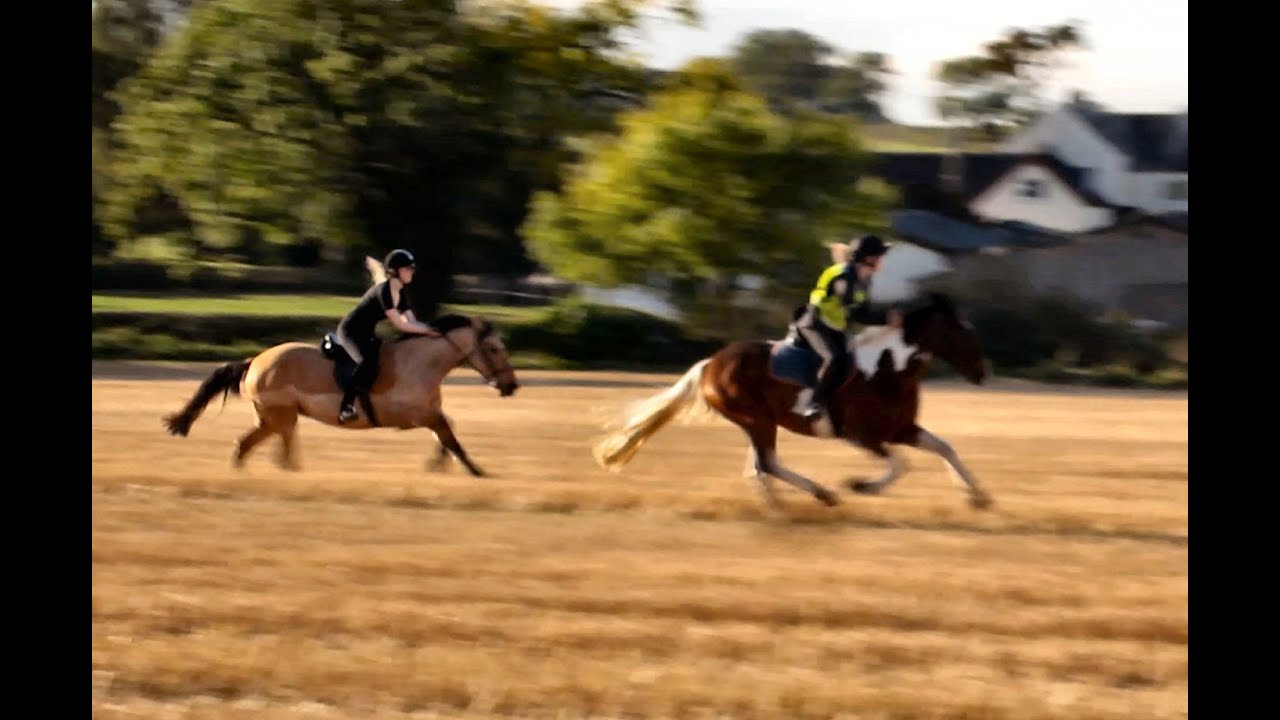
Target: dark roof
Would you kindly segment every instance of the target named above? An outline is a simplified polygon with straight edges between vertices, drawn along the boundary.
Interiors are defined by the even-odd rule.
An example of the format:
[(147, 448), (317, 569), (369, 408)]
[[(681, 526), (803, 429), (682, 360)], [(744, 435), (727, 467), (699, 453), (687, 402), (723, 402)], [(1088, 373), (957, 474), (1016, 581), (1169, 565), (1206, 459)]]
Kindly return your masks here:
[(966, 200), (974, 197), (1020, 161), (1022, 155), (1003, 153), (878, 153), (872, 163), (871, 172), (887, 182), (896, 185), (938, 185), (943, 175), (945, 160), (959, 161), (963, 172), (961, 193)]
[(1132, 226), (1145, 223), (1154, 225), (1186, 234), (1188, 230), (1188, 211), (1157, 213), (1150, 213), (1137, 208), (1119, 208), (1117, 212), (1114, 221), (1108, 226), (1093, 229), (1080, 234), (1089, 235), (1108, 232), (1115, 228)]
[(975, 252), (988, 247), (1048, 247), (1071, 242), (1069, 238), (1044, 228), (1025, 223), (1013, 221), (976, 223), (962, 221), (933, 212), (921, 210), (901, 210), (890, 213), (890, 223), (893, 233), (915, 244), (946, 254), (959, 254)]
[(1087, 106), (1074, 105), (1073, 110), (1107, 140), (1132, 158), (1134, 171), (1188, 172), (1188, 143), (1186, 125), (1187, 114), (1141, 114), (1104, 112)]
[(1178, 230), (1182, 232), (1188, 232), (1189, 220), (1189, 213), (1184, 211), (1182, 212), (1174, 212), (1164, 213), (1156, 219), (1172, 229)]
[(1087, 203), (1094, 206), (1111, 207), (1108, 203), (1085, 185), (1087, 169), (1066, 164), (1051, 154), (1039, 153), (876, 153), (870, 172), (892, 185), (903, 186), (910, 185), (936, 187), (941, 185), (944, 172), (951, 168), (946, 163), (955, 163), (961, 173), (961, 196), (966, 203), (979, 195), (1015, 167), (1030, 163), (1041, 165), (1055, 174)]

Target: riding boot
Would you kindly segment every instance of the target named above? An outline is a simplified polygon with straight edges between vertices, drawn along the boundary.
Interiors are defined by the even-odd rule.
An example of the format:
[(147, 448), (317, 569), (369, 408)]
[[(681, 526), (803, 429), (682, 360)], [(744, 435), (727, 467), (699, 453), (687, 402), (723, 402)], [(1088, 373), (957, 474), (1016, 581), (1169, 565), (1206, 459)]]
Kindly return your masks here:
[(356, 393), (352, 384), (349, 380), (345, 389), (338, 418), (340, 423), (345, 423), (355, 419), (357, 415), (354, 406), (355, 397)]
[(819, 376), (809, 403), (803, 412), (803, 416), (808, 420), (812, 420), (827, 412), (828, 399), (830, 395), (829, 379), (834, 373), (833, 366)]
[(824, 413), (831, 416), (829, 404), (834, 391), (834, 386), (839, 374), (839, 367), (833, 362), (819, 378), (810, 403), (804, 414), (807, 419), (813, 419)]
[(355, 419), (357, 415), (354, 405), (357, 392), (358, 383), (360, 382), (363, 368), (358, 366), (352, 373), (345, 383), (343, 399), (340, 408), (338, 419), (340, 423), (345, 423)]

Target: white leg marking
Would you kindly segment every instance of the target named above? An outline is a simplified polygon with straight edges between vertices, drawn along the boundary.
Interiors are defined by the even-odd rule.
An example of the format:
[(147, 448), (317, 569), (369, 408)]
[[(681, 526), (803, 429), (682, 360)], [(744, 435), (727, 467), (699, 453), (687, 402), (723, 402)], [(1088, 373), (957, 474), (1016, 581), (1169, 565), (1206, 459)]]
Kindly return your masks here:
[(810, 493), (820, 500), (830, 505), (834, 505), (837, 501), (836, 496), (829, 491), (805, 477), (786, 468), (779, 463), (776, 457), (776, 453), (769, 453), (763, 460), (763, 469), (769, 474), (774, 476)]
[(950, 475), (953, 480), (957, 480), (967, 487), (972, 503), (978, 507), (985, 507), (989, 505), (991, 500), (976, 478), (966, 467), (950, 444), (941, 438), (921, 428), (915, 447), (939, 455), (945, 462)]
[(905, 462), (892, 450), (888, 450), (889, 455), (884, 459), (888, 467), (884, 474), (872, 481), (856, 482), (851, 484), (852, 489), (858, 492), (867, 493), (879, 493), (900, 478), (906, 468)]
[(807, 406), (814, 393), (814, 389), (810, 388), (804, 388), (798, 393), (796, 401), (792, 409), (792, 412), (798, 414), (802, 413)]
[(748, 446), (746, 465), (744, 469), (744, 476), (753, 479), (765, 503), (773, 510), (781, 510), (781, 504), (774, 491), (773, 478), (765, 472), (760, 463), (754, 446)]

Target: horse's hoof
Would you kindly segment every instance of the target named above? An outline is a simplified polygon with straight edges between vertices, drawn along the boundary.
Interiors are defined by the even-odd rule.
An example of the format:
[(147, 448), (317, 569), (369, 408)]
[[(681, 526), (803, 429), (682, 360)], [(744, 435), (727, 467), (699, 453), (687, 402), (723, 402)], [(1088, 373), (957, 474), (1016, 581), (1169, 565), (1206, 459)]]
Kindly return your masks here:
[(974, 494), (969, 497), (969, 503), (972, 508), (980, 510), (988, 509), (994, 504), (994, 500), (989, 495), (983, 494)]
[(848, 483), (849, 488), (854, 492), (867, 495), (877, 495), (881, 493), (883, 486), (870, 481), (860, 480), (850, 480)]
[(836, 494), (824, 489), (815, 494), (815, 496), (821, 502), (830, 507), (838, 505), (840, 501)]
[(428, 460), (425, 465), (427, 470), (433, 472), (443, 472), (446, 468), (448, 463), (446, 458), (438, 458), (433, 460)]

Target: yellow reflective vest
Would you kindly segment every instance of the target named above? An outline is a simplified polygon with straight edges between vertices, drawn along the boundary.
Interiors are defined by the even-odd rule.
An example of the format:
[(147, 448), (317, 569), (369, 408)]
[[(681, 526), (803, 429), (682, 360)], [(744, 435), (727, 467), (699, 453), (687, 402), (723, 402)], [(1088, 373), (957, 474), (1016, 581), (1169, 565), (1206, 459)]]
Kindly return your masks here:
[(843, 274), (851, 287), (849, 302), (850, 306), (857, 306), (866, 301), (865, 290), (857, 285), (854, 277), (847, 264), (839, 263), (830, 266), (821, 274), (809, 297), (809, 303), (818, 309), (818, 317), (826, 325), (836, 330), (845, 331), (848, 326), (846, 299), (839, 293), (831, 293), (831, 284)]

